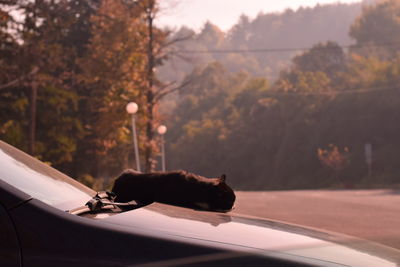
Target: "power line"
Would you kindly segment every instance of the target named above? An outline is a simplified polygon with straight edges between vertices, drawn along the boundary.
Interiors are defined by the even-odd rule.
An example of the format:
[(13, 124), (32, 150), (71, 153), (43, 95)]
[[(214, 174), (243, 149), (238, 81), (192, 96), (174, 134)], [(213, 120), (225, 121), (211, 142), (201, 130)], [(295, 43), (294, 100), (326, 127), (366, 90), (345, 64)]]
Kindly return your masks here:
[(335, 95), (352, 94), (368, 93), (373, 92), (386, 91), (393, 90), (397, 90), (400, 88), (396, 86), (382, 86), (380, 87), (360, 88), (356, 89), (337, 91), (339, 90), (333, 90), (318, 92), (284, 92), (272, 91), (268, 92), (269, 95), (274, 96), (311, 96), (318, 95), (331, 96)]
[(316, 50), (335, 50), (339, 48), (346, 49), (352, 48), (375, 47), (400, 47), (400, 43), (396, 43), (376, 44), (358, 44), (338, 45), (334, 47), (325, 47), (291, 48), (270, 48), (248, 49), (221, 49), (199, 50), (190, 50), (184, 49), (173, 51), (176, 53), (183, 53), (204, 54), (225, 54), (234, 53), (238, 54), (253, 53), (261, 53), (294, 52), (303, 52), (311, 50), (311, 49)]

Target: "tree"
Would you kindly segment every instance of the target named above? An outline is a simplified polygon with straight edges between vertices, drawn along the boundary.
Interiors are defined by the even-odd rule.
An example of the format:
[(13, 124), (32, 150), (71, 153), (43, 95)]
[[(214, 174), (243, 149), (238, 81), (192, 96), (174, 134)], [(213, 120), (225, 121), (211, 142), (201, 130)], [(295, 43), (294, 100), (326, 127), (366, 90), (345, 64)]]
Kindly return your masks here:
[(294, 93), (310, 93), (327, 92), (332, 91), (331, 81), (327, 75), (323, 72), (319, 71), (314, 72), (310, 71), (303, 71), (293, 70), (287, 72), (283, 71), (279, 80), (276, 81), (274, 86), (277, 90), (281, 92)]
[(326, 149), (318, 148), (317, 152), (319, 160), (320, 160), (323, 165), (328, 167), (334, 170), (335, 171), (340, 171), (346, 167), (349, 163), (348, 155), (349, 151), (347, 147), (345, 147), (342, 152), (340, 150), (336, 145), (330, 144), (328, 149)]
[(20, 48), (20, 46), (17, 41), (17, 36), (10, 33), (17, 28), (16, 22), (8, 9), (11, 9), (11, 6), (15, 4), (14, 1), (10, 1), (8, 5), (4, 4), (0, 6), (0, 38), (1, 42), (0, 51), (0, 90), (7, 88), (5, 87), (15, 86), (16, 83), (20, 82), (20, 77), (17, 64), (15, 63), (17, 59), (17, 54)]
[[(77, 115), (79, 98), (74, 74), (77, 70), (75, 61), (78, 53), (83, 53), (85, 38), (90, 34), (85, 34), (83, 29), (87, 28), (89, 15), (96, 7), (95, 1), (29, 1), (18, 0), (9, 2), (14, 15), (19, 14), (18, 19), (13, 20), (12, 16), (7, 17), (11, 23), (7, 23), (8, 27), (5, 31), (9, 34), (8, 40), (16, 40), (8, 56), (12, 56), (12, 66), (16, 70), (8, 69), (6, 80), (1, 80), (0, 89), (0, 101), (5, 101), (6, 108), (2, 109), (0, 121), (0, 133), (4, 140), (12, 143), (47, 162), (51, 162), (56, 167), (71, 172), (71, 167), (80, 137), (83, 131), (82, 126)], [(1, 39), (1, 47), (5, 47), (5, 39)]]
[(146, 59), (145, 63), (144, 84), (140, 91), (143, 100), (142, 104), (145, 108), (144, 119), (145, 117), (145, 134), (146, 138), (144, 151), (145, 157), (145, 171), (153, 171), (156, 162), (154, 158), (154, 153), (157, 149), (154, 134), (157, 121), (157, 109), (160, 100), (165, 96), (184, 87), (189, 81), (183, 81), (180, 85), (175, 81), (165, 84), (159, 80), (155, 72), (156, 68), (164, 64), (164, 61), (170, 57), (172, 51), (168, 51), (171, 45), (182, 40), (181, 38), (169, 40), (168, 37), (171, 32), (162, 30), (156, 27), (154, 23), (159, 13), (159, 4), (157, 0), (143, 0), (135, 3), (136, 6), (142, 10), (144, 14), (142, 18), (146, 28), (144, 32), (145, 48)]
[(12, 7), (16, 4), (14, 0), (3, 3), (0, 7), (0, 138), (18, 147), (26, 149), (26, 143), (23, 141), (27, 138), (24, 129), (26, 126), (23, 114), (25, 114), (28, 103), (26, 93), (22, 90), (18, 89), (29, 76), (22, 73), (19, 67), (19, 57), (21, 50), (21, 45), (17, 42), (19, 36), (14, 32), (18, 26), (11, 13)]
[(80, 108), (81, 120), (85, 126), (86, 134), (80, 145), (78, 156), (82, 162), (94, 157), (96, 161), (88, 167), (80, 166), (81, 174), (89, 173), (95, 176), (118, 172), (128, 164), (128, 155), (130, 138), (129, 131), (129, 121), (125, 111), (126, 104), (132, 99), (141, 99), (139, 90), (145, 86), (142, 76), (145, 71), (145, 57), (143, 53), (144, 43), (142, 39), (146, 29), (141, 19), (143, 11), (135, 6), (119, 1), (104, 0), (95, 14), (91, 16), (90, 22), (91, 26), (91, 36), (86, 47), (87, 51), (86, 55), (77, 59), (81, 71), (79, 75), (81, 102)]
[(329, 42), (316, 44), (308, 51), (292, 59), (293, 65), (293, 69), (305, 72), (323, 72), (331, 79), (337, 78), (338, 73), (344, 71), (346, 62), (346, 58), (344, 53), (341, 47), (336, 43), (331, 41), (327, 41)]
[(246, 48), (247, 48), (247, 43), (251, 37), (252, 33), (250, 28), (251, 22), (249, 17), (243, 14), (239, 17), (239, 18), (238, 22), (229, 30), (227, 38), (229, 39), (229, 43), (234, 44), (235, 47)]
[(208, 21), (204, 24), (202, 31), (198, 34), (197, 39), (200, 42), (209, 50), (213, 50), (222, 48), (224, 40), (224, 33), (215, 25)]
[(384, 0), (386, 1), (381, 1), (374, 5), (365, 6), (361, 14), (350, 27), (350, 36), (356, 40), (357, 44), (361, 44), (363, 45), (368, 44), (373, 45), (370, 47), (365, 47), (361, 49), (356, 49), (360, 52), (369, 53), (373, 52), (378, 55), (385, 58), (390, 58), (397, 53), (400, 40), (400, 1), (396, 0)]

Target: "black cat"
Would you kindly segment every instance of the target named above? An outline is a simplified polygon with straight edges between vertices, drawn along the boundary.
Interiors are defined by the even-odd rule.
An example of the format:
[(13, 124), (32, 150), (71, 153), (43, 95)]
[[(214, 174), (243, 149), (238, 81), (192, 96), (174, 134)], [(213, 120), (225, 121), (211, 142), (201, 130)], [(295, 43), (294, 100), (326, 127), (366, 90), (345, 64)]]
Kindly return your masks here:
[(120, 202), (127, 202), (132, 200), (136, 200), (145, 203), (154, 201), (169, 204), (205, 210), (222, 211), (227, 211), (232, 209), (236, 197), (232, 189), (225, 182), (226, 178), (225, 174), (218, 178), (207, 178), (183, 170), (167, 172), (142, 173), (132, 170), (126, 170), (116, 179), (112, 190), (117, 196), (115, 201)]

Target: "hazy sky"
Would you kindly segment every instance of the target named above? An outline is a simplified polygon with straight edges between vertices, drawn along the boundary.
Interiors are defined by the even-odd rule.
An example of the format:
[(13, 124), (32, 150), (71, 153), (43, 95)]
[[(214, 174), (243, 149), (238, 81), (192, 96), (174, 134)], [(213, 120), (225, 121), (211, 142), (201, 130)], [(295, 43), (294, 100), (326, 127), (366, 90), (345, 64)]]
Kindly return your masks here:
[(238, 21), (240, 14), (246, 14), (252, 19), (260, 12), (266, 13), (283, 11), (288, 8), (296, 9), (301, 6), (314, 6), (318, 3), (322, 4), (333, 3), (349, 3), (360, 2), (360, 0), (273, 0), (179, 0), (162, 0), (163, 5), (171, 5), (174, 7), (166, 8), (160, 15), (158, 21), (158, 25), (166, 25), (174, 27), (178, 27), (185, 25), (193, 29), (200, 30), (204, 23), (208, 20), (215, 24), (223, 30), (227, 30)]

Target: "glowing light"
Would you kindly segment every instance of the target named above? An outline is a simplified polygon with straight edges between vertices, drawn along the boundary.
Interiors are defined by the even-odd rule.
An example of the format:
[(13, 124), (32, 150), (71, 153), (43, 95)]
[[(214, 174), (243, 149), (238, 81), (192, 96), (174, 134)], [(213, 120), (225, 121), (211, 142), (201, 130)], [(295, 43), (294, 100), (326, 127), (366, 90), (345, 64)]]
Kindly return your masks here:
[(160, 135), (164, 135), (167, 131), (167, 127), (165, 125), (161, 125), (157, 128), (157, 131)]
[(126, 107), (126, 111), (130, 114), (135, 114), (138, 110), (138, 106), (135, 102), (131, 102), (129, 103), (128, 103)]

